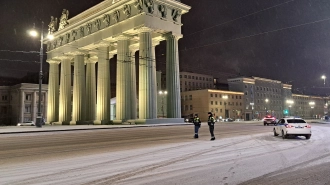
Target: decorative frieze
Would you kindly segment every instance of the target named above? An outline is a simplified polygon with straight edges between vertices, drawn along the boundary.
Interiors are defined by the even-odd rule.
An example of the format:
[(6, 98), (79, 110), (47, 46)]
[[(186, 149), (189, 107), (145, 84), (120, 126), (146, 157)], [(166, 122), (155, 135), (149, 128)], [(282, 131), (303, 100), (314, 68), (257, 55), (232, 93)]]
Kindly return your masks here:
[(152, 0), (144, 0), (146, 1), (146, 5), (148, 9), (148, 12), (151, 14), (153, 14), (154, 10), (154, 1)]
[(123, 11), (127, 18), (131, 16), (131, 6), (128, 4), (126, 4), (125, 6), (124, 4)]
[(106, 27), (110, 26), (111, 21), (110, 23), (111, 16), (109, 14), (105, 14), (103, 17), (103, 22), (105, 23)]
[(167, 7), (164, 5), (159, 5), (159, 11), (160, 11), (163, 18), (166, 18), (167, 14)]
[(113, 14), (113, 18), (116, 23), (118, 23), (120, 19), (120, 11), (119, 10), (115, 10)]

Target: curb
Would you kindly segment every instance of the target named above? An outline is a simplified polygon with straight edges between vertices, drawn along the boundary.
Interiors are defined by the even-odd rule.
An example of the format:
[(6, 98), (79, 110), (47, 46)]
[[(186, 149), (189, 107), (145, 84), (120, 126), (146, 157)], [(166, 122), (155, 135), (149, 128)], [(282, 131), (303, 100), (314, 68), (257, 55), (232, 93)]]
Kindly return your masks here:
[(93, 128), (73, 128), (65, 129), (47, 130), (40, 130), (22, 131), (17, 131), (1, 132), (0, 130), (0, 135), (11, 134), (19, 134), (30, 133), (47, 132), (57, 132), (74, 131), (79, 131), (94, 130), (98, 130), (115, 129), (129, 129), (134, 128), (151, 127), (162, 127), (173, 126), (177, 126), (194, 125), (192, 124), (186, 124), (188, 123), (183, 124), (179, 123), (181, 124), (177, 124), (159, 125), (154, 124), (152, 125), (138, 125), (130, 126), (124, 127), (126, 126), (120, 127), (111, 127)]

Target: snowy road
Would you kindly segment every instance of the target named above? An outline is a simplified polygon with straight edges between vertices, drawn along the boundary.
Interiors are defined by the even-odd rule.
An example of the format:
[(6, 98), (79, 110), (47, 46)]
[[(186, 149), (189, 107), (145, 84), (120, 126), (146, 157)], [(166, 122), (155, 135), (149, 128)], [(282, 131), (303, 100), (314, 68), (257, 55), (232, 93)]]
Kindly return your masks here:
[[(189, 139), (191, 138), (190, 127), (180, 127), (179, 131), (173, 127), (169, 128), (153, 128), (151, 133), (149, 128), (121, 130), (112, 131), (119, 135), (124, 135), (128, 132), (133, 133), (145, 131), (145, 138), (135, 137), (126, 139), (122, 138), (122, 142), (116, 141), (104, 141), (96, 142), (95, 138), (101, 137), (105, 131), (100, 132), (93, 138), (89, 137), (96, 131), (90, 132), (86, 131), (80, 134), (61, 134), (61, 133), (33, 135), (0, 136), (1, 141), (0, 146), (7, 149), (0, 151), (0, 184), (16, 185), (37, 184), (67, 184), (83, 184), (150, 185), (193, 185), (206, 184), (211, 185), (234, 184), (325, 184), (330, 181), (330, 129), (329, 125), (312, 124), (313, 137), (309, 140), (298, 138), (284, 140), (280, 137), (273, 137), (270, 127), (263, 127), (252, 124), (246, 125), (238, 124), (234, 126), (217, 126), (219, 135), (215, 141), (209, 141), (206, 127), (202, 128), (201, 138), (197, 140)], [(39, 142), (40, 148), (33, 145), (38, 139), (34, 140), (30, 138), (49, 138), (49, 145), (45, 142)], [(28, 147), (15, 147), (17, 143), (5, 144), (21, 139)], [(90, 145), (83, 142), (83, 138), (91, 141), (95, 145)], [(60, 140), (68, 141), (65, 146), (60, 145)], [(76, 142), (80, 139), (81, 143), (73, 144), (72, 140)], [(181, 138), (184, 136), (190, 136), (189, 138)], [(182, 135), (176, 135), (178, 131)]]

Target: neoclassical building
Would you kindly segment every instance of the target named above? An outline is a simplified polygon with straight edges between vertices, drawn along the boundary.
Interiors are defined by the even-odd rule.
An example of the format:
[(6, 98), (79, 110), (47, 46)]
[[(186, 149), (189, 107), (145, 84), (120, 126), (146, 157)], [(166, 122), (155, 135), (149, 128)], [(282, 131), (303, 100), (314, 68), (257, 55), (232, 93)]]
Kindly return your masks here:
[[(44, 42), (47, 46), (47, 61), (50, 65), (49, 76), (48, 106), (47, 117), (48, 121), (60, 124), (78, 124), (88, 122), (96, 124), (106, 124), (110, 122), (110, 82), (115, 80), (110, 78), (110, 59), (117, 55), (116, 84), (116, 108), (115, 123), (130, 122), (152, 123), (169, 122), (183, 122), (181, 115), (180, 88), (178, 47), (178, 40), (182, 38), (181, 29), (181, 16), (189, 11), (190, 7), (177, 0), (106, 0), (72, 18), (68, 18), (69, 10), (63, 10), (62, 15), (59, 19), (59, 26), (56, 19), (52, 18), (49, 27), (49, 32), (54, 39), (45, 39)], [(166, 40), (166, 55), (167, 119), (157, 119), (157, 93), (155, 48), (162, 40)], [(73, 79), (73, 99), (71, 104), (71, 75)], [(136, 91), (136, 73), (139, 69), (138, 83), (139, 87)], [(135, 60), (135, 53), (139, 51), (138, 61)], [(74, 69), (72, 76), (71, 71), (72, 64)], [(139, 67), (135, 68), (137, 62)]]

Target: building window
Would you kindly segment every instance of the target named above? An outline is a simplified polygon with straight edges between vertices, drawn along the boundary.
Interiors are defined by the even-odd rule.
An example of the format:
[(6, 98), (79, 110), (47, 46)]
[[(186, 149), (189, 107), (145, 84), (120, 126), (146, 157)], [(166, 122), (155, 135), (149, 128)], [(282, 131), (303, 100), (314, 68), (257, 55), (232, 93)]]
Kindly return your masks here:
[(189, 95), (189, 100), (192, 100), (192, 95)]
[(218, 113), (218, 108), (215, 108), (215, 112)]
[(25, 113), (31, 113), (31, 105), (25, 105)]
[(220, 109), (221, 114), (222, 113), (222, 109)]
[(215, 105), (218, 105), (218, 101), (215, 101)]
[(236, 106), (238, 106), (238, 102), (236, 102)]
[(219, 104), (222, 105), (222, 102), (220, 100)]
[(211, 101), (211, 105), (213, 105), (213, 101)]
[(185, 111), (188, 111), (188, 105), (185, 105)]
[(248, 95), (248, 92), (245, 92), (245, 95)]
[(2, 101), (7, 101), (8, 98), (7, 95), (3, 95), (2, 97)]
[(238, 96), (236, 94), (236, 99), (238, 99)]
[(182, 75), (180, 75), (180, 78), (182, 78)]
[(31, 101), (31, 96), (32, 98), (31, 94), (26, 94), (25, 99), (25, 100), (30, 101)]
[(3, 114), (7, 114), (7, 110), (8, 112), (7, 107), (3, 106), (2, 106), (0, 110), (0, 113)]
[(216, 99), (217, 98), (217, 94), (215, 94)]
[(213, 94), (210, 94), (210, 97), (213, 97)]
[(193, 110), (193, 105), (190, 105), (190, 110)]

